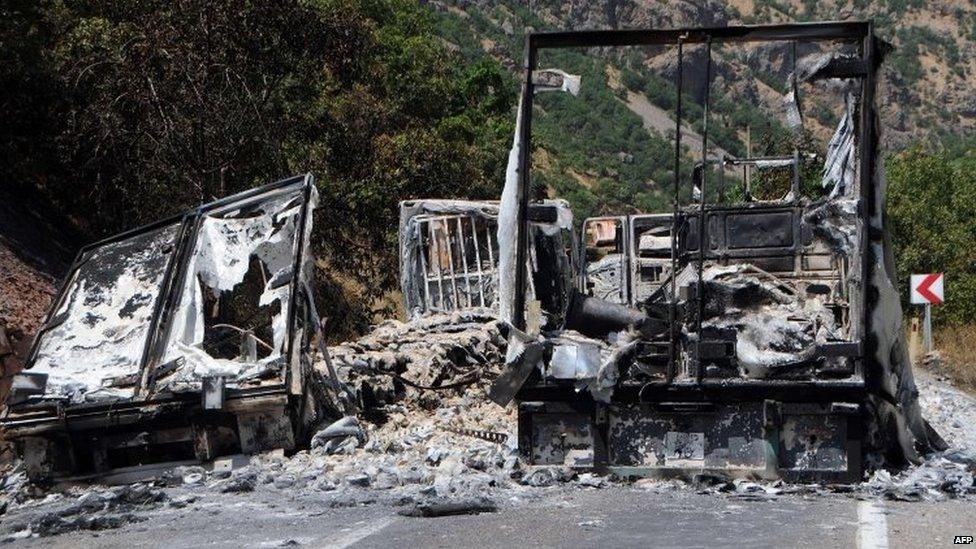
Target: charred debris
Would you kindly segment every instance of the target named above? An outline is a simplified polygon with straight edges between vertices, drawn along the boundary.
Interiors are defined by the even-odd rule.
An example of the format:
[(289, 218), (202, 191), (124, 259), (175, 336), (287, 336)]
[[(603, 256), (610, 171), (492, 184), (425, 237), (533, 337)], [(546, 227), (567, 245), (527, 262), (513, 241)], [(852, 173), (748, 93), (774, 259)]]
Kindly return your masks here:
[[(317, 197), (311, 176), (287, 179), (90, 246), (80, 253), (31, 351), (28, 368), (18, 377), (2, 423), (32, 475), (100, 474), (131, 465), (308, 447), (341, 454), (367, 443), (395, 453), (416, 451), (386, 426), (407, 429), (418, 412), (436, 410), (442, 398), (460, 399), (462, 408), (482, 411), (471, 429), (452, 411), (452, 432), (491, 444), (509, 445), (531, 471), (593, 470), (627, 476), (715, 476), (826, 482), (858, 482), (866, 469), (904, 465), (945, 444), (922, 419), (901, 330), (901, 315), (884, 224), (884, 185), (874, 93), (883, 48), (867, 22), (699, 29), (534, 33), (527, 36), (524, 85), (504, 191), (500, 201), (412, 200), (401, 203), (399, 264), (407, 321), (388, 321), (360, 340), (325, 349), (311, 288), (311, 255), (307, 244)], [(650, 45), (676, 49), (680, 90), (684, 48), (728, 42), (818, 43), (817, 53), (797, 59), (790, 83), (788, 122), (802, 124), (798, 84), (833, 86), (843, 97), (844, 111), (823, 161), (822, 193), (804, 197), (797, 175), (805, 150), (784, 157), (730, 158), (709, 153), (706, 127), (696, 173), (676, 176), (673, 211), (587, 219), (578, 227), (566, 202), (529, 200), (532, 100), (537, 91), (578, 91), (579, 77), (535, 67), (539, 50)], [(710, 204), (710, 176), (747, 165), (753, 170), (788, 169), (794, 174), (790, 190), (779, 199)], [(680, 159), (683, 115), (680, 97), (676, 109), (676, 167)], [(380, 439), (367, 442), (359, 420), (376, 422)], [(507, 417), (518, 425), (511, 439), (501, 429)], [(504, 452), (488, 453), (510, 471)], [(691, 202), (681, 204), (682, 186), (690, 187)]]

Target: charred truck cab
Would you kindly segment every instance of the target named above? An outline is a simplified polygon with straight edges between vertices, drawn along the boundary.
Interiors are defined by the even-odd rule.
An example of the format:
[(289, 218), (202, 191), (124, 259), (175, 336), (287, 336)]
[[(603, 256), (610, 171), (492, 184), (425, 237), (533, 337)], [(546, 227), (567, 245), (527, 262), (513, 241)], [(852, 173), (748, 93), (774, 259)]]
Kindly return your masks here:
[[(859, 481), (869, 415), (876, 413), (867, 395), (870, 377), (880, 378), (890, 366), (872, 358), (890, 352), (880, 328), (878, 291), (883, 260), (874, 93), (879, 47), (869, 22), (784, 25), (671, 30), (622, 30), (532, 33), (526, 39), (525, 73), (516, 144), (518, 152), (517, 265), (525, 265), (530, 251), (530, 179), (534, 73), (538, 52), (545, 49), (638, 46), (673, 48), (677, 56), (677, 89), (682, 89), (683, 49), (691, 45), (706, 50), (705, 82), (711, 82), (712, 45), (740, 42), (818, 43), (818, 57), (795, 70), (794, 82), (843, 81), (847, 87), (845, 111), (823, 160), (823, 194), (803, 197), (797, 177), (782, 199), (713, 203), (714, 169), (681, 173), (683, 113), (680, 95), (676, 99), (674, 209), (669, 213), (592, 219), (584, 224), (577, 292), (565, 311), (542, 311), (545, 317), (566, 319), (560, 330), (531, 332), (533, 270), (516, 269), (512, 324), (523, 332), (521, 341), (510, 341), (510, 368), (496, 384), (493, 397), (502, 402), (512, 395), (518, 403), (519, 448), (527, 464), (594, 468), (627, 476), (720, 475), (825, 482)], [(697, 166), (771, 162), (787, 167), (789, 159), (716, 159), (709, 150), (706, 122)], [(680, 204), (679, 196), (700, 196)]]
[(290, 450), (307, 442), (311, 430), (335, 405), (322, 378), (311, 365), (310, 341), (318, 326), (310, 284), (312, 266), (308, 248), (316, 192), (311, 175), (287, 179), (202, 206), (184, 214), (91, 245), (80, 251), (30, 352), (26, 369), (17, 376), (2, 424), (33, 476), (103, 474), (131, 466), (187, 460), (208, 460), (220, 455), (280, 448)]

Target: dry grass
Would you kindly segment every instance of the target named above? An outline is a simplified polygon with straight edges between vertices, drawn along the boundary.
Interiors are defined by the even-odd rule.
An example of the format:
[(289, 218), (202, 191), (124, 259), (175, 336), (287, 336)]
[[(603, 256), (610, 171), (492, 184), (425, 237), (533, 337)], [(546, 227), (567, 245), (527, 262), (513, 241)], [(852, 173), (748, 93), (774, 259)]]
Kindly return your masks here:
[(947, 375), (958, 386), (972, 390), (976, 390), (976, 324), (945, 327), (936, 330), (934, 336), (934, 345), (940, 356), (937, 374)]

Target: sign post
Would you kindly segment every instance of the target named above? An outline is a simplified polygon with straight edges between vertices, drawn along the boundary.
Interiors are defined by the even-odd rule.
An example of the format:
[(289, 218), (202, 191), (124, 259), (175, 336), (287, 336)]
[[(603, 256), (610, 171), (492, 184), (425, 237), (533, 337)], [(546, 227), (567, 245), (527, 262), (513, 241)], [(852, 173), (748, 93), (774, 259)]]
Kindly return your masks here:
[(944, 278), (943, 273), (931, 273), (929, 274), (911, 274), (911, 304), (924, 304), (923, 341), (923, 352), (927, 354), (933, 350), (931, 316), (931, 305), (944, 303)]

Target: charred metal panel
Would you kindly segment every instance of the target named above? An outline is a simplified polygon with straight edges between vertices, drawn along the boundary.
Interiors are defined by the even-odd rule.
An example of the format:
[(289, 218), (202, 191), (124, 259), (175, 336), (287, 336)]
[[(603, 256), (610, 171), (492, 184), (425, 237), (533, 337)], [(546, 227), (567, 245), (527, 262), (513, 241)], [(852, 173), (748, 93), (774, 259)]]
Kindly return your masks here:
[(799, 472), (821, 471), (839, 473), (847, 473), (852, 461), (856, 461), (860, 456), (850, 456), (848, 452), (860, 450), (848, 448), (850, 418), (857, 410), (857, 405), (850, 405), (849, 413), (835, 413), (831, 411), (832, 404), (811, 404), (799, 405), (795, 404), (791, 406), (784, 406), (779, 434), (779, 467), (783, 470)]
[(578, 467), (590, 467), (594, 466), (595, 435), (589, 414), (562, 403), (534, 403), (526, 402), (520, 404), (519, 443), (523, 458), (529, 465), (554, 465)]
[(725, 227), (726, 240), (730, 249), (753, 248), (793, 247), (793, 239), (794, 225), (792, 211), (784, 212), (763, 212), (731, 213), (726, 216)]
[(251, 453), (279, 448), (290, 450), (295, 446), (294, 431), (285, 409), (280, 408), (259, 412), (242, 413), (237, 416), (241, 450), (246, 453)]
[[(706, 259), (717, 260), (728, 258), (738, 262), (776, 256), (792, 257), (799, 252), (800, 217), (794, 208), (785, 208), (780, 204), (744, 204), (736, 206), (706, 206), (706, 233), (709, 243), (706, 253)], [(679, 230), (679, 253), (687, 258), (696, 257), (698, 248), (698, 212), (686, 214)], [(786, 265), (786, 270), (793, 270), (794, 266), (792, 262)]]
[(768, 466), (768, 445), (766, 441), (761, 403), (743, 403), (730, 405), (720, 405), (704, 410), (654, 410), (637, 406), (623, 406), (611, 408), (609, 424), (609, 466), (638, 467), (653, 469), (726, 469), (764, 471)]
[(523, 458), (531, 465), (575, 466), (609, 470), (627, 476), (690, 476), (701, 473), (730, 477), (783, 478), (802, 481), (817, 479), (839, 482), (855, 481), (860, 474), (861, 461), (858, 434), (855, 427), (858, 416), (858, 405), (846, 403), (787, 403), (758, 399), (720, 402), (698, 401), (666, 401), (647, 404), (597, 404), (591, 409), (582, 403), (554, 402), (522, 402), (519, 408), (519, 445)]
[(123, 239), (111, 241), (82, 252), (54, 310), (36, 340), (36, 349), (26, 368), (32, 374), (48, 374), (46, 396), (66, 398), (73, 402), (132, 397), (137, 387), (146, 344), (150, 335), (151, 321), (159, 302), (166, 270), (173, 256), (180, 224), (174, 223)]
[[(498, 270), (499, 250), (497, 241), (498, 203), (455, 200), (415, 200), (400, 203), (400, 229), (399, 227), (401, 287), (408, 316), (415, 318), (434, 312), (444, 312), (469, 308), (498, 308)], [(567, 307), (571, 290), (576, 287), (576, 245), (571, 233), (572, 217), (564, 201), (549, 201), (533, 205), (529, 212), (532, 247), (527, 263), (529, 293), (541, 302), (544, 310), (560, 312), (548, 319), (556, 324), (561, 321)]]

